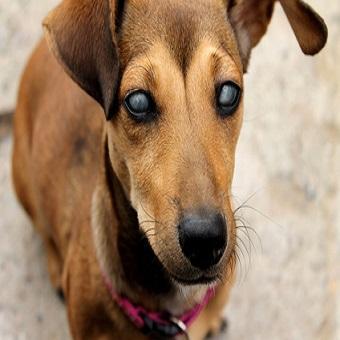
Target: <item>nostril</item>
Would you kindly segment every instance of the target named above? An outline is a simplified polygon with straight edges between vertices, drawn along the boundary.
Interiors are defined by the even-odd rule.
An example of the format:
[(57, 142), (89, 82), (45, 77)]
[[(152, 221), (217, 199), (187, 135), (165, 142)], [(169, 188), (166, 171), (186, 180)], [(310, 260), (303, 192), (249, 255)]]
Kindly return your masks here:
[(192, 214), (184, 216), (179, 226), (179, 241), (184, 255), (188, 258), (192, 265), (203, 270), (206, 270), (219, 262), (225, 250), (227, 242), (227, 228), (225, 220), (221, 214), (217, 213), (202, 213), (200, 214)]

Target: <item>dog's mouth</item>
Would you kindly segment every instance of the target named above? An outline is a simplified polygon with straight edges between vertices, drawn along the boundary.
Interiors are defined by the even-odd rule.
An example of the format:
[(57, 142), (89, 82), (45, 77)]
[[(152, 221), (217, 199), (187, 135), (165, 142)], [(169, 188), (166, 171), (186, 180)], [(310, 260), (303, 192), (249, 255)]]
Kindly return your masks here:
[(171, 278), (177, 283), (183, 285), (189, 286), (190, 285), (211, 285), (217, 282), (218, 278), (218, 276), (217, 275), (213, 276), (202, 275), (197, 278), (191, 279), (185, 278), (181, 278), (175, 275), (170, 274)]
[[(219, 279), (218, 266), (211, 268), (205, 272), (191, 267), (186, 268), (186, 270), (183, 270), (183, 265), (172, 263), (170, 265), (155, 253), (148, 240), (144, 238), (148, 246), (149, 251), (154, 257), (159, 265), (159, 268), (169, 280), (178, 285), (188, 286), (201, 285), (214, 285)], [(180, 267), (182, 269), (177, 271)], [(155, 263), (155, 260), (152, 261)]]
[(186, 286), (203, 285), (213, 285), (218, 282), (220, 277), (221, 263), (215, 266), (204, 271), (186, 264), (186, 265), (182, 262), (175, 262), (164, 260), (164, 258), (160, 257), (152, 250), (155, 256), (158, 260), (163, 270), (173, 283), (180, 285)]
[[(228, 257), (227, 254), (227, 250), (224, 251), (220, 261), (216, 264), (206, 269), (200, 269), (192, 265), (183, 255), (178, 255), (182, 252), (172, 250), (166, 253), (164, 249), (159, 250), (158, 248), (154, 249), (151, 245), (149, 239), (145, 236), (144, 240), (146, 241), (151, 252), (157, 261), (162, 271), (169, 280), (175, 284), (184, 286), (213, 285), (220, 281), (224, 266)], [(176, 256), (167, 255), (165, 254), (173, 254), (176, 253)]]

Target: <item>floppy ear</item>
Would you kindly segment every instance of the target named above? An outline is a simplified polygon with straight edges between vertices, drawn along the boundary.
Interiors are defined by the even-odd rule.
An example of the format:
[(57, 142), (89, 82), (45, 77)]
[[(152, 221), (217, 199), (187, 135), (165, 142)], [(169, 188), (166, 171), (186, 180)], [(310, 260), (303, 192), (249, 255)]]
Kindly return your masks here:
[[(228, 4), (228, 13), (232, 27), (233, 26), (238, 43), (241, 57), (246, 70), (252, 48), (256, 46), (266, 31), (272, 16), (274, 5), (276, 0), (230, 0)], [(323, 48), (326, 43), (328, 34), (327, 27), (322, 19), (311, 7), (301, 0), (279, 0), (303, 52), (308, 55), (313, 55), (319, 52)]]
[(115, 29), (116, 13), (118, 9), (115, 0), (65, 0), (48, 15), (43, 24), (48, 45), (59, 62), (72, 79), (101, 105), (105, 112), (107, 120), (111, 117), (114, 109), (114, 102), (118, 80), (119, 66), (117, 47), (115, 35)]

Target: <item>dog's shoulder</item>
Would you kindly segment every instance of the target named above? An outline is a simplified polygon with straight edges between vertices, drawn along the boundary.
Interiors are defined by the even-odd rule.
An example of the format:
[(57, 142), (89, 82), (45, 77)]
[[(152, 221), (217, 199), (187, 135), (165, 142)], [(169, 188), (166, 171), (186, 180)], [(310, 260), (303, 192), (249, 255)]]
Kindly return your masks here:
[[(41, 40), (30, 58), (21, 83), (15, 116), (15, 135), (17, 136), (15, 146), (15, 159), (20, 160), (20, 168), (26, 171), (20, 171), (21, 186), (32, 205), (32, 210), (38, 214), (37, 219), (51, 221), (66, 233), (77, 213), (88, 196), (90, 202), (90, 196), (95, 184), (97, 167), (100, 157), (99, 153), (103, 126), (103, 116), (100, 106), (75, 83), (70, 79), (49, 50), (45, 40)], [(44, 200), (37, 202), (33, 197), (39, 197), (43, 192)]]

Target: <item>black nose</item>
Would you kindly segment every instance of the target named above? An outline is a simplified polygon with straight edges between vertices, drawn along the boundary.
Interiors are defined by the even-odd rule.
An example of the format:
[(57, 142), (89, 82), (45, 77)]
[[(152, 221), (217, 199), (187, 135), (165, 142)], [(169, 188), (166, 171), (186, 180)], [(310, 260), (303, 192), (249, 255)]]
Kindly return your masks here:
[(223, 255), (227, 242), (227, 228), (225, 220), (221, 214), (217, 213), (205, 212), (196, 214), (192, 214), (184, 216), (181, 221), (179, 227), (179, 237), (180, 245), (185, 256), (188, 258), (192, 265), (200, 269), (205, 270), (217, 264)]

